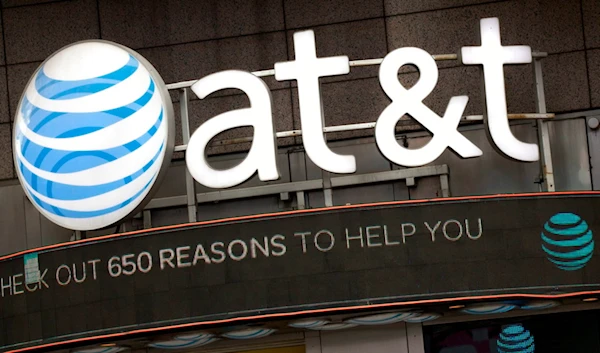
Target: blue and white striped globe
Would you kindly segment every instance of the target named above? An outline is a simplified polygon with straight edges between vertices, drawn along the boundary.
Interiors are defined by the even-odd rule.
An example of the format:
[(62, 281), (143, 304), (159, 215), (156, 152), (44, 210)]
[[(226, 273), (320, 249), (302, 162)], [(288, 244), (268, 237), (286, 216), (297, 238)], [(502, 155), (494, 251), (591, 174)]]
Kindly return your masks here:
[(570, 271), (578, 270), (584, 267), (591, 259), (593, 255), (594, 245), (593, 234), (586, 221), (577, 215), (572, 213), (558, 213), (551, 217), (549, 221), (545, 223), (544, 228), (541, 234), (542, 242), (542, 248), (547, 255), (548, 260), (561, 270)]
[(147, 61), (128, 48), (106, 41), (84, 41), (65, 47), (48, 58), (33, 75), (25, 89), (16, 112), (13, 149), (18, 177), (27, 195), (39, 211), (56, 224), (73, 230), (93, 230), (112, 225), (139, 210), (152, 192), (157, 180), (161, 177), (172, 152), (173, 142), (172, 103), (161, 78)]
[(498, 353), (535, 353), (535, 345), (534, 338), (529, 331), (519, 324), (513, 324), (515, 325), (510, 325), (503, 328), (497, 341), (497, 349)]

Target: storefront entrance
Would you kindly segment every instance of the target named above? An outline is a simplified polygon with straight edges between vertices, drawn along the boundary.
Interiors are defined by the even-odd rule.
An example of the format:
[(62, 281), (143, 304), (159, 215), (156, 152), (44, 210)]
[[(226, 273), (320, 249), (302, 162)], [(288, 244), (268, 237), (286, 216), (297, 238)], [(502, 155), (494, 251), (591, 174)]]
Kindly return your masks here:
[(599, 329), (600, 311), (592, 311), (574, 312), (505, 319), (491, 320), (443, 325), (427, 326), (423, 328), (425, 353), (495, 353), (499, 352), (528, 353), (538, 352), (549, 353), (562, 352), (579, 353), (600, 352), (600, 340)]

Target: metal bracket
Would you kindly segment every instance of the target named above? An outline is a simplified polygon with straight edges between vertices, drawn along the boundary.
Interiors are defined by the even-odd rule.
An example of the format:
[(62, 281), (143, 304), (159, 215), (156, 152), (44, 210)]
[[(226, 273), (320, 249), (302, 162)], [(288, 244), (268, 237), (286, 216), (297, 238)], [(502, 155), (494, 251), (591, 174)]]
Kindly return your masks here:
[[(540, 160), (541, 178), (543, 181), (545, 191), (551, 192), (555, 191), (555, 184), (553, 171), (552, 156), (550, 143), (549, 128), (547, 122), (543, 120), (537, 120), (538, 134), (538, 138), (540, 146)], [(533, 62), (534, 77), (536, 89), (536, 111), (541, 114), (546, 114), (546, 103), (542, 70), (542, 64), (540, 59), (534, 57)]]
[(326, 207), (332, 207), (333, 205), (332, 184), (330, 173), (326, 171), (322, 170), (323, 189), (324, 197), (324, 202)]
[[(188, 110), (188, 104), (189, 100), (187, 88), (180, 88), (180, 110), (181, 118), (182, 138), (185, 145), (189, 144), (190, 132)], [(189, 172), (186, 167), (186, 190), (188, 214), (188, 221), (192, 223), (197, 221), (197, 202), (195, 198), (195, 181)]]
[(297, 208), (300, 209), (305, 209), (306, 207), (305, 191), (297, 191), (296, 194), (297, 204)]
[[(302, 209), (306, 208), (305, 193), (309, 191), (322, 190), (328, 190), (328, 194), (332, 196), (332, 190), (336, 188), (395, 181), (405, 179), (432, 176), (439, 176), (444, 198), (450, 195), (448, 180), (449, 169), (447, 165), (430, 166), (402, 169), (396, 169), (388, 171), (335, 177), (327, 176), (329, 187), (325, 187), (325, 179), (320, 179), (292, 182), (217, 191), (196, 194), (197, 203), (205, 203), (273, 195), (280, 195), (284, 193), (296, 193), (298, 208)], [(150, 200), (145, 210), (182, 206), (187, 205), (187, 196), (183, 195)], [(324, 204), (330, 208), (333, 204), (332, 197)]]
[(143, 228), (146, 229), (152, 228), (151, 210), (144, 210), (143, 213)]
[(284, 192), (280, 193), (280, 200), (283, 201), (288, 201), (290, 200), (290, 196), (289, 192)]

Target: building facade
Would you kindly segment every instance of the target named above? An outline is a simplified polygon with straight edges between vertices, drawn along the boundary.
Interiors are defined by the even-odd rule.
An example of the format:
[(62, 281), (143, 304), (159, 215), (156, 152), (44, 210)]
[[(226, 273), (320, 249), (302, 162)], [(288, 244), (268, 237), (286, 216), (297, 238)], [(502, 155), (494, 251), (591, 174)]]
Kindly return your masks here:
[[(136, 1), (96, 0), (2, 0), (0, 67), (0, 196), (4, 201), (0, 215), (0, 244), (3, 311), (0, 340), (3, 351), (131, 351), (292, 352), (534, 352), (560, 352), (599, 352), (596, 261), (593, 242), (580, 269), (558, 272), (540, 245), (541, 227), (566, 206), (579, 210), (579, 225), (589, 223), (590, 235), (600, 221), (593, 211), (600, 188), (600, 2), (596, 0), (409, 1), (389, 0), (202, 0)], [(94, 38), (122, 44), (149, 60), (165, 82), (174, 106), (175, 147), (168, 171), (151, 201), (132, 218), (98, 230), (82, 231), (63, 228), (42, 215), (20, 185), (14, 154), (15, 118), (28, 81), (47, 57), (67, 45)], [(230, 68), (256, 73), (270, 89), (280, 179), (264, 182), (256, 175), (233, 188), (217, 189), (201, 185), (187, 172), (186, 151), (191, 136), (200, 126), (219, 114), (250, 106), (248, 96), (239, 90), (222, 90), (200, 100), (190, 87), (196, 80)], [(387, 96), (379, 79), (380, 59), (401, 47), (419, 47), (435, 57), (440, 76), (434, 90), (421, 102), (442, 118), (452, 97), (469, 96), (458, 131), (483, 151), (481, 157), (465, 159), (448, 149), (431, 163), (413, 168), (397, 165), (384, 156), (374, 136), (375, 122), (395, 98)], [(305, 150), (297, 80), (276, 80), (274, 65), (296, 59), (294, 32), (314, 31), (317, 57), (348, 56), (351, 72), (319, 79), (326, 139), (333, 152), (356, 157), (356, 173), (334, 174), (316, 165)], [(511, 131), (518, 140), (539, 145), (540, 161), (524, 162), (504, 157), (491, 141), (484, 74), (480, 65), (466, 65), (460, 48), (481, 45), (480, 19), (499, 18), (502, 46), (529, 45), (533, 53), (531, 64), (504, 65), (505, 91)], [(95, 253), (107, 255), (98, 265), (115, 266), (121, 284), (101, 283), (46, 295), (41, 281), (27, 283), (38, 288), (19, 297), (14, 276), (33, 253), (41, 268), (55, 264), (48, 276), (64, 291), (78, 281), (75, 265), (59, 268), (73, 259), (96, 278)], [(240, 126), (215, 136), (207, 149), (208, 160), (215, 169), (233, 168), (246, 158), (256, 129)], [(226, 270), (201, 269), (202, 282), (194, 283), (192, 268), (181, 275), (167, 271), (186, 267), (178, 251), (188, 251), (193, 262), (217, 263), (218, 252), (197, 255), (199, 236), (207, 249), (217, 241), (241, 244), (242, 253), (230, 252)], [(418, 117), (399, 120), (395, 133), (399, 145), (415, 150), (436, 138)], [(160, 276), (137, 280), (131, 292), (120, 290), (133, 285), (123, 279), (125, 253), (136, 252), (137, 272), (160, 266)], [(422, 79), (414, 68), (402, 67), (397, 78), (409, 90)], [(308, 256), (284, 257), (276, 235), (298, 240), (286, 249)], [(387, 246), (397, 244), (404, 255), (394, 255)], [(161, 255), (144, 262), (143, 250)], [(344, 241), (347, 254), (333, 244)], [(119, 253), (118, 262), (104, 263)], [(281, 270), (281, 276), (263, 275)]]

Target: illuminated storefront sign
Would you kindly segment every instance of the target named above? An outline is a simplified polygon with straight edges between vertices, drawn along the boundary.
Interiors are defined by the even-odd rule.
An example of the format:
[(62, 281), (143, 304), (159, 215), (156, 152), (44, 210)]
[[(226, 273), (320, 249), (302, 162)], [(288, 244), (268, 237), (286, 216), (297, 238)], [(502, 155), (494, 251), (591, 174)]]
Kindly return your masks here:
[(199, 224), (94, 239), (36, 250), (40, 274), (36, 281), (25, 282), (22, 254), (0, 260), (0, 327), (10, 329), (38, 314), (47, 329), (34, 325), (28, 330), (17, 330), (0, 336), (0, 349), (64, 340), (93, 334), (100, 334), (194, 322), (200, 326), (228, 321), (229, 325), (259, 317), (264, 320), (276, 314), (280, 318), (291, 318), (304, 311), (341, 312), (358, 308), (398, 307), (404, 304), (415, 306), (442, 300), (495, 298), (518, 299), (525, 295), (530, 297), (600, 291), (598, 257), (568, 256), (570, 262), (586, 258), (585, 266), (567, 271), (556, 265), (546, 253), (547, 241), (539, 236), (551, 225), (553, 229), (574, 229), (580, 229), (554, 241), (568, 246), (572, 235), (600, 228), (600, 193), (502, 197), (423, 202), (401, 202), (284, 213), (275, 215), (206, 222)]
[[(50, 57), (36, 70), (26, 88), (15, 117), (14, 154), (18, 177), (27, 195), (39, 211), (56, 224), (74, 230), (92, 230), (110, 226), (140, 211), (158, 187), (170, 160), (173, 147), (173, 107), (164, 83), (152, 66), (137, 53), (120, 45), (104, 41), (84, 41), (63, 48)], [(190, 89), (201, 99), (220, 90), (231, 88), (242, 90), (250, 100), (250, 107), (226, 112), (210, 119), (193, 133), (187, 146), (186, 160), (188, 169), (195, 180), (208, 187), (223, 188), (236, 186), (257, 174), (262, 182), (281, 178), (276, 161), (277, 146), (272, 114), (272, 101), (269, 89), (261, 79), (248, 72), (229, 70), (209, 75), (197, 81)], [(481, 157), (482, 151), (457, 130), (468, 101), (468, 96), (451, 97), (443, 117), (439, 116), (422, 102), (434, 89), (438, 80), (438, 68), (431, 55), (419, 48), (398, 48), (384, 58), (379, 71), (380, 84), (391, 101), (376, 121), (375, 139), (380, 152), (393, 163), (408, 167), (422, 166), (435, 161), (448, 147), (464, 158)], [(280, 81), (297, 80), (304, 149), (309, 157), (321, 169), (334, 173), (354, 173), (356, 168), (355, 156), (336, 154), (328, 147), (323, 134), (324, 120), (319, 81), (322, 77), (349, 74), (349, 59), (345, 56), (317, 58), (314, 34), (311, 30), (294, 33), (295, 60), (274, 64), (275, 78)], [(493, 143), (504, 154), (513, 159), (530, 162), (539, 160), (538, 145), (518, 141), (510, 131), (507, 114), (503, 65), (532, 62), (531, 49), (526, 46), (501, 46), (498, 18), (481, 19), (481, 47), (462, 47), (462, 60), (465, 65), (483, 65), (487, 108), (486, 121)], [(246, 157), (240, 164), (225, 170), (217, 170), (211, 167), (206, 157), (207, 144), (219, 133), (241, 126), (252, 126), (254, 133), (252, 145)], [(420, 148), (409, 149), (402, 146), (396, 141), (395, 127), (399, 119), (407, 113), (433, 134), (432, 140)], [(398, 80), (398, 71), (405, 65), (415, 65), (420, 71), (419, 81), (412, 88), (405, 88)]]

